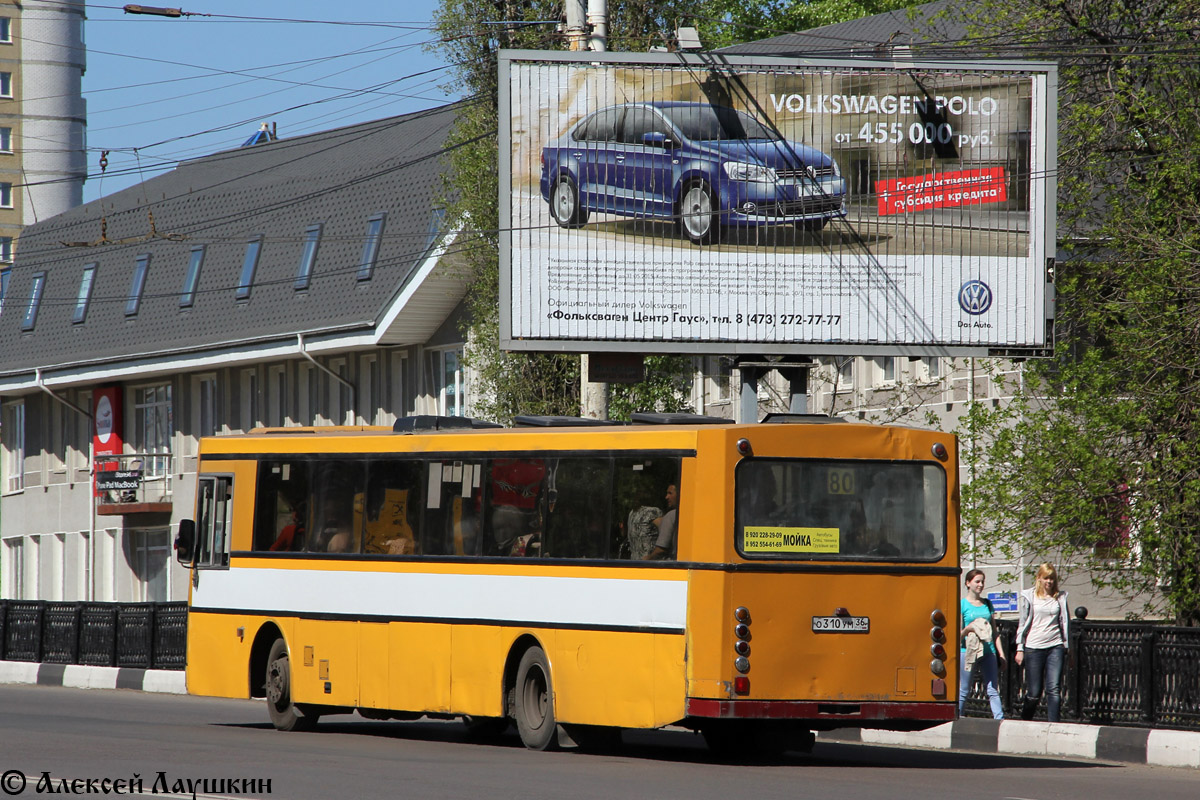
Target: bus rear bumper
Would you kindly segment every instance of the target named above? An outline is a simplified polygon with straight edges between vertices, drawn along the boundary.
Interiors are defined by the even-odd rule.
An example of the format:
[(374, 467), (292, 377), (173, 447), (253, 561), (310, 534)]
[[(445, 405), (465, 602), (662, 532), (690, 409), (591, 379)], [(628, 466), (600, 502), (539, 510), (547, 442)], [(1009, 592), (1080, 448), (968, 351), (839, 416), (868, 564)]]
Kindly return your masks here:
[(919, 730), (954, 720), (957, 716), (956, 704), (952, 702), (869, 702), (857, 703), (769, 700), (688, 698), (686, 706), (688, 717), (697, 721), (706, 719), (781, 720), (801, 722), (814, 731), (847, 727), (872, 728), (894, 730)]

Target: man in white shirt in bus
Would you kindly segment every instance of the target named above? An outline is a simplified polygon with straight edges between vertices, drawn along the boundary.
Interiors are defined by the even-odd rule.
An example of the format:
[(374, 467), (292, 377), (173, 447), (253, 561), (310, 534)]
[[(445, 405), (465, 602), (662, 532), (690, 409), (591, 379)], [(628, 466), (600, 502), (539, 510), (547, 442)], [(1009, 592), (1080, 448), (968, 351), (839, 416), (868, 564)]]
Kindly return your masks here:
[(670, 559), (675, 557), (677, 522), (678, 492), (675, 483), (667, 486), (665, 498), (669, 510), (661, 517), (654, 521), (659, 531), (658, 537), (652, 550), (645, 558), (645, 560), (657, 560)]

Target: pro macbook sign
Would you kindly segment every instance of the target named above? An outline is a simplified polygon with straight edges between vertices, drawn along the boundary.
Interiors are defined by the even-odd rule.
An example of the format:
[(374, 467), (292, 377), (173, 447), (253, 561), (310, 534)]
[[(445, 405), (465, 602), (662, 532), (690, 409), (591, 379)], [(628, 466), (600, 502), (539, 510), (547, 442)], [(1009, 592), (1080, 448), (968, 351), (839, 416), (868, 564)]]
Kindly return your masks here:
[(687, 54), (554, 53), (504, 50), (500, 60), (502, 342), (510, 350), (952, 355), (1031, 354), (1045, 350), (1052, 311), (1046, 258), (1053, 255), (1056, 76), (1053, 65), (790, 60)]

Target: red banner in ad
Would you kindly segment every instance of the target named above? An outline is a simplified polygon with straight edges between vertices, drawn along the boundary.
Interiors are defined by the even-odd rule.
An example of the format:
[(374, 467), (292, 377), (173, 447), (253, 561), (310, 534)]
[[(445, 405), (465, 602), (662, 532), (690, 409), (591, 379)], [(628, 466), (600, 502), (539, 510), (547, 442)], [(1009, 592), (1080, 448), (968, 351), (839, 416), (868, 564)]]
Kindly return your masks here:
[(935, 173), (880, 181), (876, 182), (879, 215), (912, 213), (929, 209), (1002, 202), (1007, 200), (1007, 193), (1004, 167)]

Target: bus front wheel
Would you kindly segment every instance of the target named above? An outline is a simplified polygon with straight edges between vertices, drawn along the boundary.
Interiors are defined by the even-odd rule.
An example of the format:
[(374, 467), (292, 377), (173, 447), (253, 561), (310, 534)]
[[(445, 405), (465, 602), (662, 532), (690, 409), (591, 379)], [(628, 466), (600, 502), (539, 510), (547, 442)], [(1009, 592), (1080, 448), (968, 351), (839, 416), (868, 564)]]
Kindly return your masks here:
[(291, 684), (290, 661), (287, 646), (283, 639), (274, 640), (267, 659), (265, 679), (265, 689), (268, 709), (272, 723), (276, 729), (283, 731), (312, 730), (317, 722), (317, 715), (313, 713), (304, 713), (291, 701)]
[(557, 742), (557, 727), (554, 712), (553, 691), (549, 663), (541, 647), (533, 646), (526, 651), (520, 660), (516, 675), (514, 716), (521, 740), (527, 748), (540, 751), (553, 748)]

